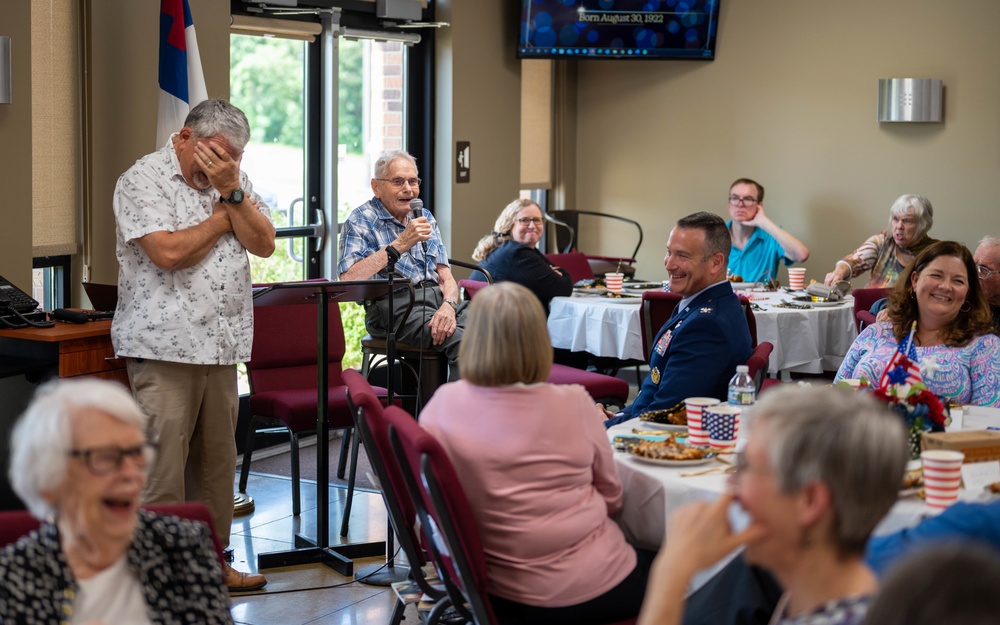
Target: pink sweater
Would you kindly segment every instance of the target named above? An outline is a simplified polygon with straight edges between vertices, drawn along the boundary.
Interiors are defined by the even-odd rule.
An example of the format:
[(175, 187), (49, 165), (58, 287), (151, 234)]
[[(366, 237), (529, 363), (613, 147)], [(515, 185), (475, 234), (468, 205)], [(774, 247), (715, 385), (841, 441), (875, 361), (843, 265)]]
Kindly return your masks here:
[(444, 446), (456, 468), (482, 534), (492, 594), (533, 606), (560, 607), (575, 605), (600, 596), (620, 583), (636, 566), (635, 552), (611, 518), (622, 506), (622, 491), (600, 410), (582, 387), (545, 384), (481, 388), (461, 380), (439, 388), (421, 413), (420, 424)]

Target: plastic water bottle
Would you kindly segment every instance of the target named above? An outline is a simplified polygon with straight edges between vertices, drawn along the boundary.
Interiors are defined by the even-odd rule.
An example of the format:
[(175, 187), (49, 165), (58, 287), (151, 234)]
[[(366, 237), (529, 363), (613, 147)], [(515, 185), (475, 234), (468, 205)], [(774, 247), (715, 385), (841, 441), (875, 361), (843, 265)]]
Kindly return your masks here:
[(737, 365), (736, 373), (731, 379), (728, 386), (728, 403), (741, 407), (739, 434), (739, 438), (745, 438), (750, 416), (756, 397), (756, 387), (753, 380), (749, 374), (749, 368), (745, 365)]

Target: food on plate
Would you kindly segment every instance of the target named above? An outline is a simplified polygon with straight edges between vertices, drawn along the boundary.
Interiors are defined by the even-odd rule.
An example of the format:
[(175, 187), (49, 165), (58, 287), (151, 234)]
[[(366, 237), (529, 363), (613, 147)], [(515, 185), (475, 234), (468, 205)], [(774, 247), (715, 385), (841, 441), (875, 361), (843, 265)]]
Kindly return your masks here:
[(647, 421), (664, 424), (679, 425), (687, 425), (686, 407), (683, 402), (669, 409), (654, 410), (643, 413), (638, 417), (643, 421)]
[(909, 490), (915, 488), (923, 487), (923, 475), (921, 469), (914, 469), (916, 470), (907, 471), (904, 475), (901, 490)]
[(645, 441), (635, 445), (631, 454), (647, 458), (662, 460), (699, 460), (705, 458), (707, 453), (711, 453), (707, 449), (678, 444), (672, 440), (667, 440), (660, 442)]
[(993, 482), (987, 486), (987, 490), (988, 490), (992, 493), (996, 494), (1000, 494), (1000, 482)]
[(737, 274), (731, 274), (728, 279), (730, 282), (741, 283), (745, 281), (742, 276), (741, 276)]

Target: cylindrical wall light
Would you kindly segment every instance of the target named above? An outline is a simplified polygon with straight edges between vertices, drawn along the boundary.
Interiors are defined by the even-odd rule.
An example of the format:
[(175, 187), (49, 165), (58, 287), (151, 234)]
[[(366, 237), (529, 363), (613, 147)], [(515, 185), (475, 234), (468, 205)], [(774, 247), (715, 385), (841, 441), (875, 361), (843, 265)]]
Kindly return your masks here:
[(942, 83), (941, 79), (891, 78), (879, 80), (878, 105), (878, 122), (942, 122)]
[(6, 36), (0, 36), (0, 104), (11, 104), (11, 67), (10, 44), (10, 38)]

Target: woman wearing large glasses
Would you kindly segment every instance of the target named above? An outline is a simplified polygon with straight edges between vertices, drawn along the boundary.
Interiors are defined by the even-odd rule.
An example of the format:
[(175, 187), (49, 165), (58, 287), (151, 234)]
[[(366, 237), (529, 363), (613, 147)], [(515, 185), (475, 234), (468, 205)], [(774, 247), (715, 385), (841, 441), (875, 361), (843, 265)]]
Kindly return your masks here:
[(156, 514), (138, 508), (156, 448), (144, 439), (148, 421), (125, 388), (115, 383), (97, 380), (55, 382), (40, 389), (12, 433), (10, 477), (13, 488), (35, 517), (44, 520), (39, 530), (0, 550), (0, 623), (98, 622), (147, 624), (168, 622), (232, 623), (222, 569), (206, 525)]
[(884, 288), (893, 287), (906, 266), (921, 252), (936, 241), (927, 234), (933, 224), (933, 208), (928, 198), (918, 195), (909, 194), (898, 197), (890, 208), (889, 228), (870, 237), (857, 249), (837, 262), (835, 268), (825, 276), (825, 284), (832, 285), (838, 282), (855, 278), (870, 270), (870, 279), (866, 286), (870, 288)]
[[(543, 233), (544, 221), (540, 207), (531, 199), (517, 199), (507, 205), (496, 220), (493, 231), (480, 240), (472, 255), (473, 259), (490, 272), (495, 281), (511, 281), (521, 284), (531, 290), (539, 299), (547, 312), (551, 298), (558, 296), (569, 296), (572, 292), (573, 282), (568, 272), (550, 263), (536, 247)], [(485, 281), (485, 276), (480, 272), (473, 272), (471, 279)]]

